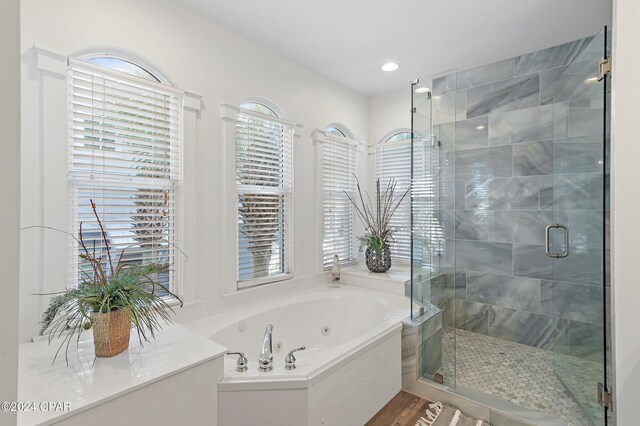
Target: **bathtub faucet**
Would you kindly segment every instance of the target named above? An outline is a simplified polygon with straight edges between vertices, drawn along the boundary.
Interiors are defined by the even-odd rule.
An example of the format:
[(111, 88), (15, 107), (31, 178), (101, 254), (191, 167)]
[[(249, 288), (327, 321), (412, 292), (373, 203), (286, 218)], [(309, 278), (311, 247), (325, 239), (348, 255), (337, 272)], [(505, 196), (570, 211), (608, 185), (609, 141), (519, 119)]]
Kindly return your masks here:
[(272, 349), (272, 335), (273, 325), (269, 324), (266, 328), (263, 342), (262, 347), (261, 353), (258, 359), (258, 370), (261, 372), (266, 372), (272, 369), (273, 356)]

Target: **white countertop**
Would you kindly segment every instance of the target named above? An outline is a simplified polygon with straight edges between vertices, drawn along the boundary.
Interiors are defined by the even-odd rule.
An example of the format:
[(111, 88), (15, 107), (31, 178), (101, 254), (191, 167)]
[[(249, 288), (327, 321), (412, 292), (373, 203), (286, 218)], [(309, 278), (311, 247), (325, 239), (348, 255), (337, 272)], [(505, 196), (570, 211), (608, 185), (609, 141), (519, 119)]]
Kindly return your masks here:
[[(60, 420), (175, 374), (223, 355), (226, 349), (220, 345), (180, 325), (172, 324), (165, 327), (163, 331), (157, 333), (155, 339), (141, 347), (136, 333), (133, 329), (129, 349), (112, 358), (95, 358), (91, 331), (83, 332), (79, 345), (75, 344), (75, 337), (69, 348), (69, 366), (65, 364), (64, 347), (53, 364), (54, 353), (58, 348), (60, 341), (54, 339), (49, 346), (48, 340), (20, 344), (18, 402), (34, 402), (37, 410), (30, 412), (21, 412), (18, 416), (18, 425), (38, 425)], [(44, 402), (52, 402), (69, 403), (70, 411), (42, 411), (37, 407)]]

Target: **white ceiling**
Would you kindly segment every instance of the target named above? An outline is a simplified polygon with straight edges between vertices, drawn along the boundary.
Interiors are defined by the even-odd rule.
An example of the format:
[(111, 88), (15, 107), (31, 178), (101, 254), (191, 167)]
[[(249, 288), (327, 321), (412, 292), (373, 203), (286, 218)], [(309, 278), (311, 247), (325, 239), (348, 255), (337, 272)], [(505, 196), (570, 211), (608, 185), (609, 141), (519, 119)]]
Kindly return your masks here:
[[(462, 70), (508, 58), (593, 34), (611, 21), (611, 0), (395, 0), (234, 0), (184, 0), (207, 13), (225, 25), (341, 83), (367, 95), (373, 95), (405, 87), (415, 78), (454, 69)], [(399, 70), (387, 74), (380, 70), (380, 65), (388, 60), (402, 64)]]

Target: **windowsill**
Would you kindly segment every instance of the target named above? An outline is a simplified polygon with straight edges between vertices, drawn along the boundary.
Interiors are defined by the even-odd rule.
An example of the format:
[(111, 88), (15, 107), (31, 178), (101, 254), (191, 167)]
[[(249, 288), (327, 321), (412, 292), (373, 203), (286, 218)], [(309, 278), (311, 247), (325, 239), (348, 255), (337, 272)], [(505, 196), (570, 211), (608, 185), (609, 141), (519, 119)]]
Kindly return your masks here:
[(341, 268), (341, 279), (343, 284), (348, 285), (404, 296), (409, 294), (411, 281), (410, 266), (392, 266), (390, 270), (384, 273), (375, 273), (368, 270), (365, 264), (359, 264), (357, 265)]

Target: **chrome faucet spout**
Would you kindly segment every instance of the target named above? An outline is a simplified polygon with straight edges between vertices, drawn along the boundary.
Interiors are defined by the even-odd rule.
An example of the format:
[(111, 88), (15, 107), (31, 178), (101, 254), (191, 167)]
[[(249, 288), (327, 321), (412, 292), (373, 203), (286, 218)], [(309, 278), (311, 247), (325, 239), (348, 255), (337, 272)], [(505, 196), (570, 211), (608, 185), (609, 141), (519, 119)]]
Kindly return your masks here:
[(269, 324), (266, 328), (263, 342), (262, 347), (261, 353), (258, 359), (258, 370), (261, 372), (266, 372), (272, 370), (273, 357), (272, 346), (272, 335), (273, 325)]

